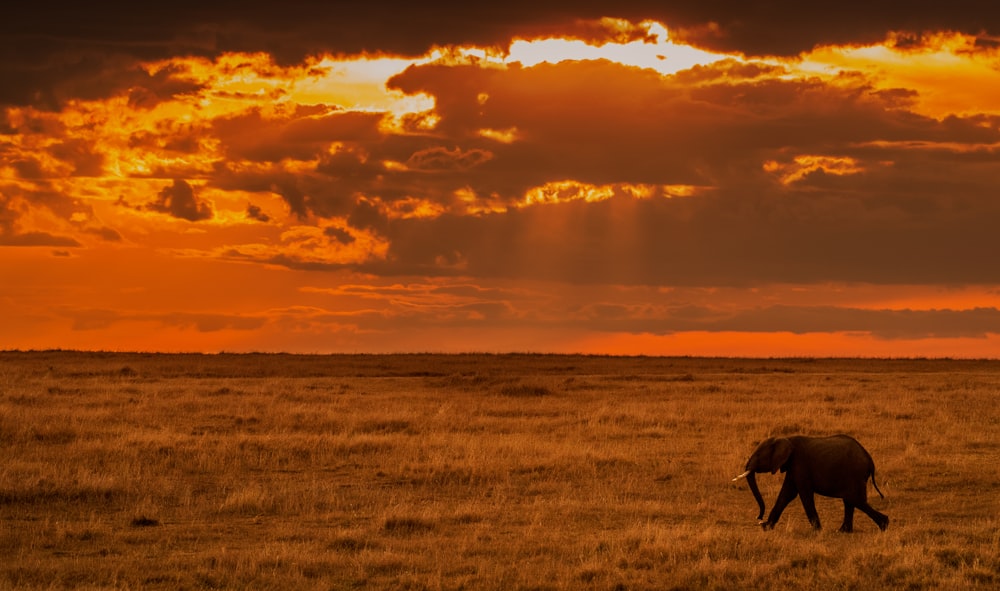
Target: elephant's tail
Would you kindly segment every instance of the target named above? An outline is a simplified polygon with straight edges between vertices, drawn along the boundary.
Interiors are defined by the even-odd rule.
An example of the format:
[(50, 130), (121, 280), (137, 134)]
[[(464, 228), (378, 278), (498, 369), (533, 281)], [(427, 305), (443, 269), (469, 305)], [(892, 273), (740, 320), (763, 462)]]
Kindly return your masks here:
[(870, 476), (872, 484), (879, 495), (882, 499), (884, 499), (884, 495), (883, 494), (878, 487), (875, 478), (875, 472), (873, 468)]

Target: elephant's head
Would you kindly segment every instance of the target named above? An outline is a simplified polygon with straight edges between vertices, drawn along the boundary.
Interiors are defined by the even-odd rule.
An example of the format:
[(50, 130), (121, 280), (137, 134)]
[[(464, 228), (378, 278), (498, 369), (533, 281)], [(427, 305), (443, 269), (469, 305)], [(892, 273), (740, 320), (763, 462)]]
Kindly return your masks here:
[(746, 464), (744, 473), (733, 479), (734, 481), (745, 477), (749, 487), (759, 507), (758, 522), (763, 520), (765, 509), (765, 504), (757, 486), (755, 473), (766, 472), (775, 473), (779, 470), (783, 472), (787, 469), (785, 465), (791, 456), (793, 449), (791, 441), (787, 438), (772, 438), (765, 439), (752, 453)]

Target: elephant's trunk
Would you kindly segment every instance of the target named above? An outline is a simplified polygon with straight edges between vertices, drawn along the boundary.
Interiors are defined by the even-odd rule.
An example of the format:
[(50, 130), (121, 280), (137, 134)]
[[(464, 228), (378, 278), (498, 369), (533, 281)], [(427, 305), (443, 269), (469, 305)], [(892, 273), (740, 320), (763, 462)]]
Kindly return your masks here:
[(765, 504), (756, 482), (755, 472), (751, 471), (746, 475), (747, 483), (759, 507), (758, 521), (763, 521), (765, 509)]

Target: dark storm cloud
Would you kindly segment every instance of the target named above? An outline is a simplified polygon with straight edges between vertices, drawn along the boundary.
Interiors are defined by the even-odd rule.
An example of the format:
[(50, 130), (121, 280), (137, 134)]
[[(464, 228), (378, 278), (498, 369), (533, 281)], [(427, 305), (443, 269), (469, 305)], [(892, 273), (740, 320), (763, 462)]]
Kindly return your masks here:
[[(179, 162), (189, 160), (183, 157), (196, 154), (205, 149), (205, 142), (212, 137), (204, 124), (195, 124), (185, 123), (169, 119), (158, 124), (155, 130), (136, 130), (128, 135), (128, 148), (155, 153), (160, 152)], [(186, 166), (174, 164), (169, 171), (158, 165), (148, 172), (150, 178), (171, 178), (196, 176), (200, 174), (190, 163)], [(137, 173), (132, 173), (136, 176), (144, 176)]]
[(192, 186), (183, 180), (175, 179), (172, 185), (163, 188), (159, 193), (157, 199), (146, 204), (145, 208), (149, 210), (167, 214), (177, 218), (195, 222), (213, 218), (213, 211), (209, 204), (199, 200), (195, 195)]
[(389, 221), (387, 216), (378, 206), (366, 201), (361, 201), (356, 206), (349, 216), (348, 221), (353, 227), (368, 230), (373, 230), (379, 233), (385, 233), (389, 226)]
[(324, 229), (324, 235), (343, 245), (348, 245), (353, 243), (357, 240), (351, 233), (341, 228), (331, 226)]
[[(320, 119), (347, 118), (346, 114), (278, 120), (263, 119), (257, 114), (223, 120), (214, 125), (224, 150), (232, 157), (275, 160), (283, 157), (318, 158), (315, 168), (292, 175), (276, 169), (270, 172), (231, 170), (223, 164), (210, 181), (217, 186), (251, 191), (272, 190), (282, 195), (295, 215), (350, 216), (358, 228), (383, 227), (386, 214), (369, 203), (358, 204), (361, 197), (372, 198), (389, 205), (412, 198), (433, 202), (448, 210), (459, 207), (455, 191), (470, 190), (483, 202), (520, 200), (527, 189), (549, 182), (571, 178), (587, 182), (704, 183), (708, 181), (688, 157), (672, 158), (667, 150), (683, 151), (673, 143), (679, 135), (676, 122), (684, 121), (689, 135), (697, 137), (691, 114), (709, 122), (717, 118), (713, 107), (702, 101), (696, 107), (681, 91), (667, 87), (656, 73), (601, 62), (596, 64), (568, 64), (502, 72), (465, 66), (412, 68), (390, 84), (409, 93), (426, 92), (434, 95), (441, 120), (435, 130), (383, 136), (373, 134), (378, 116), (367, 114), (354, 120), (351, 127), (321, 123), (326, 132), (319, 133)], [(525, 138), (508, 145), (481, 136), (480, 130), (516, 128)], [(609, 84), (589, 89), (597, 77), (605, 77)], [(642, 114), (634, 111), (637, 104), (649, 105)], [(633, 85), (627, 94), (615, 85)], [(485, 105), (480, 104), (480, 95), (489, 95)]]
[(206, 2), (135, 3), (119, 1), (61, 5), (57, 11), (43, 3), (22, 3), (0, 23), (0, 103), (33, 104), (54, 107), (69, 98), (96, 98), (144, 87), (130, 96), (136, 105), (148, 105), (162, 95), (163, 85), (143, 83), (137, 62), (181, 55), (213, 56), (225, 51), (267, 52), (283, 63), (296, 63), (316, 53), (351, 54), (371, 52), (417, 55), (434, 46), (468, 44), (507, 47), (513, 37), (570, 33), (589, 40), (633, 38), (641, 33), (634, 30), (620, 31), (586, 22), (603, 17), (662, 20), (677, 36), (704, 47), (756, 55), (774, 54), (793, 55), (823, 43), (864, 43), (882, 40), (888, 30), (913, 31), (910, 40), (918, 40), (920, 31), (954, 30), (982, 36), (984, 44), (1000, 35), (1000, 13), (977, 0), (954, 0), (946, 4), (936, 1), (920, 0), (901, 5), (853, 0), (806, 8), (799, 1), (775, 0), (764, 5), (740, 0), (623, 0), (612, 4), (569, 1), (514, 3), (436, 2), (430, 5), (414, 3), (295, 1), (282, 3)]
[[(388, 135), (380, 129), (385, 114), (341, 111), (318, 104), (266, 116), (257, 109), (221, 118), (202, 129), (175, 127), (133, 133), (129, 145), (176, 154), (197, 154), (209, 134), (225, 156), (202, 180), (214, 188), (278, 193), (297, 217), (341, 218), (354, 230), (373, 232), (389, 240), (389, 258), (365, 268), (382, 273), (468, 273), (473, 275), (637, 284), (743, 284), (766, 281), (977, 282), (997, 280), (998, 266), (983, 264), (982, 252), (996, 252), (1000, 244), (990, 222), (1000, 215), (994, 196), (1000, 121), (987, 116), (929, 118), (910, 110), (916, 97), (912, 89), (875, 89), (860, 75), (836, 80), (772, 78), (781, 67), (729, 60), (670, 76), (604, 61), (571, 62), (505, 69), (438, 65), (414, 66), (390, 80), (391, 89), (432, 95), (440, 122), (433, 128)], [(553, 2), (531, 8), (474, 4), (384, 10), (378, 4), (296, 3), (272, 7), (185, 3), (163, 7), (97, 6), (0, 26), (0, 66), (5, 81), (0, 100), (53, 105), (70, 96), (89, 98), (127, 91), (132, 107), (148, 108), (167, 98), (200, 90), (179, 69), (143, 70), (135, 61), (179, 54), (212, 55), (224, 50), (271, 51), (285, 63), (319, 50), (352, 53), (363, 49), (420, 54), (430, 45), (468, 42), (505, 45), (514, 34), (553, 32), (568, 23), (583, 38), (633, 38), (637, 31), (616, 32), (578, 20), (606, 16), (654, 18), (681, 25), (685, 36), (704, 44), (756, 53), (793, 53), (821, 42), (883, 39), (887, 30), (954, 28), (974, 32), (996, 28), (991, 15), (963, 16), (963, 0), (943, 11), (921, 2), (893, 12), (851, 1), (818, 18), (780, 0), (766, 14), (748, 2), (621, 2), (612, 7)], [(569, 179), (594, 184), (694, 185), (705, 189), (692, 198), (635, 200), (622, 194), (606, 201), (515, 208), (529, 189)], [(194, 222), (214, 215), (187, 182), (178, 179), (144, 207)], [(80, 177), (99, 174), (104, 162), (99, 149), (79, 140), (61, 139), (46, 150)], [(769, 161), (794, 173), (803, 154), (848, 160), (858, 169), (840, 176), (818, 165), (790, 181), (761, 167)], [(57, 120), (30, 113), (17, 121), (18, 132), (66, 137)], [(22, 179), (42, 179), (50, 173), (38, 159), (17, 155), (9, 163)], [(408, 200), (428, 201), (449, 213), (437, 218), (398, 218)], [(506, 213), (465, 216), (457, 192), (473, 194), (476, 205), (511, 207)], [(516, 130), (512, 144), (490, 140), (482, 130)], [(152, 171), (161, 178), (200, 178), (179, 170)], [(7, 229), (6, 239), (45, 242)], [(248, 207), (247, 216), (265, 222), (262, 211)], [(283, 170), (288, 159), (311, 164)], [(288, 266), (312, 264), (281, 255)], [(919, 34), (902, 40), (919, 45)]]
[[(222, 164), (210, 180), (217, 187), (279, 193), (297, 216), (343, 217), (353, 229), (376, 232), (390, 241), (388, 258), (364, 269), (385, 274), (430, 273), (656, 285), (743, 285), (760, 282), (862, 281), (876, 283), (992, 282), (1000, 279), (1000, 267), (983, 263), (983, 253), (999, 251), (1000, 239), (992, 227), (1000, 212), (994, 193), (1000, 166), (995, 156), (1000, 134), (997, 118), (978, 115), (935, 119), (907, 110), (908, 92), (875, 91), (863, 77), (845, 77), (832, 82), (761, 78), (771, 70), (763, 66), (736, 68), (731, 61), (666, 78), (648, 70), (599, 61), (507, 69), (431, 65), (410, 68), (389, 83), (407, 93), (426, 92), (434, 97), (440, 121), (434, 130), (400, 136), (374, 134), (376, 114), (342, 125), (340, 113), (301, 113), (271, 122), (255, 114), (218, 123), (223, 148), (233, 155), (271, 159), (286, 154), (317, 159), (314, 168), (294, 175), (274, 167), (271, 172), (231, 172)], [(610, 200), (517, 208), (528, 189), (569, 179), (592, 184), (695, 185), (704, 188), (693, 197), (636, 200), (621, 190)], [(440, 217), (400, 219), (390, 209), (408, 198), (432, 201), (450, 213)], [(470, 216), (455, 201), (458, 190), (472, 191), (480, 204), (508, 206), (508, 212)], [(497, 142), (480, 136), (481, 129), (516, 129), (514, 143)], [(848, 164), (843, 173), (796, 160), (804, 155)], [(283, 254), (288, 266), (312, 265)], [(257, 129), (272, 142), (261, 142), (251, 131)]]
[[(990, 143), (1000, 139), (995, 123), (974, 117), (933, 119), (899, 108), (896, 95), (874, 92), (863, 78), (827, 83), (815, 79), (797, 80), (713, 78), (711, 67), (701, 67), (700, 76), (661, 77), (654, 72), (607, 62), (573, 62), (503, 70), (439, 66), (412, 67), (389, 82), (405, 92), (425, 92), (435, 97), (440, 120), (436, 133), (469, 149), (489, 150), (490, 158), (479, 163), (472, 178), (460, 180), (481, 194), (522, 195), (526, 189), (566, 178), (597, 184), (622, 182), (665, 184), (718, 185), (733, 177), (742, 185), (761, 175), (760, 166), (765, 160), (835, 150), (848, 157), (859, 144), (878, 141)], [(517, 129), (519, 139), (512, 144), (488, 143), (476, 137), (480, 129)], [(730, 72), (732, 64), (718, 64), (718, 71)]]
[(55, 142), (45, 150), (48, 155), (64, 164), (70, 169), (68, 174), (45, 167), (39, 159), (28, 155), (14, 155), (6, 153), (4, 146), (0, 143), (0, 162), (8, 163), (16, 171), (18, 178), (35, 180), (55, 178), (65, 176), (81, 176), (88, 177), (99, 176), (103, 173), (104, 155), (89, 141), (78, 139), (64, 139)]
[(703, 2), (672, 2), (662, 9), (661, 14), (670, 15), (681, 29), (678, 36), (692, 43), (714, 49), (739, 52), (751, 55), (793, 55), (818, 45), (831, 44), (862, 44), (882, 41), (887, 31), (907, 31), (917, 34), (910, 38), (919, 38), (919, 32), (951, 30), (974, 35), (996, 36), (1000, 29), (1000, 12), (976, 0), (958, 0), (946, 3), (934, 0), (916, 0), (903, 6), (891, 3), (849, 0), (826, 4), (805, 5), (796, 0), (772, 0), (765, 4), (735, 0), (719, 0)]
[(771, 195), (752, 192), (726, 193), (690, 198), (636, 200), (630, 197), (617, 197), (598, 203), (577, 202), (541, 206), (476, 217), (449, 215), (430, 220), (395, 220), (389, 227), (390, 249), (385, 263), (372, 264), (369, 270), (382, 274), (453, 273), (442, 261), (461, 261), (460, 273), (476, 276), (519, 278), (585, 283), (598, 282), (658, 285), (749, 285), (771, 282), (811, 282), (838, 281), (886, 284), (945, 283), (990, 283), (1000, 281), (1000, 267), (984, 262), (984, 253), (1000, 252), (1000, 238), (990, 220), (1000, 219), (1000, 208), (990, 200), (912, 205), (905, 199), (868, 202), (848, 196), (805, 191)]
[(49, 151), (51, 155), (63, 161), (72, 166), (71, 176), (99, 176), (103, 173), (104, 157), (91, 143), (83, 140), (67, 139), (52, 146)]
[(163, 101), (170, 100), (183, 95), (193, 94), (202, 89), (204, 85), (185, 78), (183, 70), (173, 65), (167, 65), (151, 75), (147, 75), (143, 78), (133, 81), (129, 91), (129, 105), (136, 108), (152, 108)]
[[(411, 133), (400, 135), (385, 135), (378, 129), (386, 114), (340, 111), (319, 105), (299, 108), (284, 115), (264, 116), (258, 109), (215, 120), (208, 131), (218, 139), (227, 159), (217, 165), (208, 182), (218, 188), (253, 192), (272, 191), (282, 196), (293, 213), (301, 218), (312, 216), (329, 217), (354, 215), (370, 224), (372, 219), (368, 212), (358, 212), (359, 200), (369, 195), (390, 203), (416, 197), (446, 204), (454, 200), (454, 189), (473, 183), (481, 165), (493, 158), (486, 139), (462, 135), (458, 139), (468, 147), (457, 147), (456, 141), (441, 134)], [(283, 169), (282, 163), (290, 159), (310, 163), (292, 173)], [(229, 164), (242, 161), (266, 163), (267, 167), (248, 167)], [(387, 168), (387, 162), (400, 163), (393, 169)]]
[[(291, 213), (301, 218), (309, 217), (311, 211), (311, 199), (308, 193), (315, 184), (307, 174), (294, 174), (275, 167), (268, 170), (259, 171), (234, 170), (227, 163), (217, 163), (210, 177), (210, 184), (215, 187), (227, 191), (272, 192), (281, 196), (287, 204)], [(348, 212), (350, 205), (345, 203), (343, 209)]]
[[(140, 64), (141, 59), (165, 59), (173, 56), (171, 52), (130, 52), (130, 47), (88, 40), (66, 43), (54, 38), (27, 39), (16, 33), (0, 38), (0, 72), (9, 83), (0, 86), (0, 104), (30, 105), (47, 110), (55, 110), (70, 99), (93, 100), (128, 93), (131, 107), (150, 108), (163, 101), (181, 95), (197, 92), (202, 86), (177, 76), (178, 72), (168, 67), (151, 76)], [(19, 38), (22, 45), (14, 48), (9, 46)]]
[[(223, 189), (256, 192), (270, 191), (278, 194), (284, 199), (292, 213), (301, 218), (317, 215), (322, 217), (345, 216), (355, 209), (357, 199), (361, 191), (376, 189), (381, 195), (402, 194), (400, 190), (390, 190), (380, 184), (381, 175), (385, 172), (380, 160), (370, 157), (369, 150), (378, 149), (384, 139), (378, 128), (384, 116), (380, 113), (338, 111), (321, 105), (296, 108), (292, 113), (265, 118), (257, 108), (244, 113), (215, 120), (208, 131), (220, 140), (220, 146), (228, 158), (218, 164), (209, 180), (212, 185)], [(316, 161), (312, 167), (293, 173), (283, 170), (280, 162), (289, 160)], [(228, 162), (248, 161), (269, 164), (268, 168), (249, 171), (243, 166), (230, 167)]]
[(316, 158), (335, 142), (371, 142), (381, 137), (377, 126), (384, 116), (376, 113), (352, 112), (339, 112), (322, 106), (298, 107), (295, 112), (286, 116), (271, 118), (263, 117), (258, 108), (238, 115), (218, 119), (214, 122), (212, 131), (221, 141), (227, 156), (231, 159), (274, 162), (287, 158), (302, 160), (310, 160)]
[(460, 170), (472, 168), (492, 158), (492, 154), (486, 150), (478, 149), (473, 149), (464, 152), (457, 148), (449, 150), (443, 147), (434, 147), (416, 152), (407, 160), (407, 164), (410, 169), (421, 170)]
[(266, 223), (271, 220), (270, 216), (265, 213), (260, 207), (253, 204), (248, 204), (245, 214), (248, 219)]

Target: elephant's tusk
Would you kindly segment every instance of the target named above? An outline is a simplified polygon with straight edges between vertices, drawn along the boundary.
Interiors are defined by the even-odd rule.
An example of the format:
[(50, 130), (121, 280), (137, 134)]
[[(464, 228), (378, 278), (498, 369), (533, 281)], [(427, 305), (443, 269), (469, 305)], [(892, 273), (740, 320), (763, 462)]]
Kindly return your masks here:
[(752, 471), (748, 470), (747, 471), (739, 475), (732, 479), (733, 483), (734, 482), (742, 478), (744, 478), (748, 476), (751, 472)]

